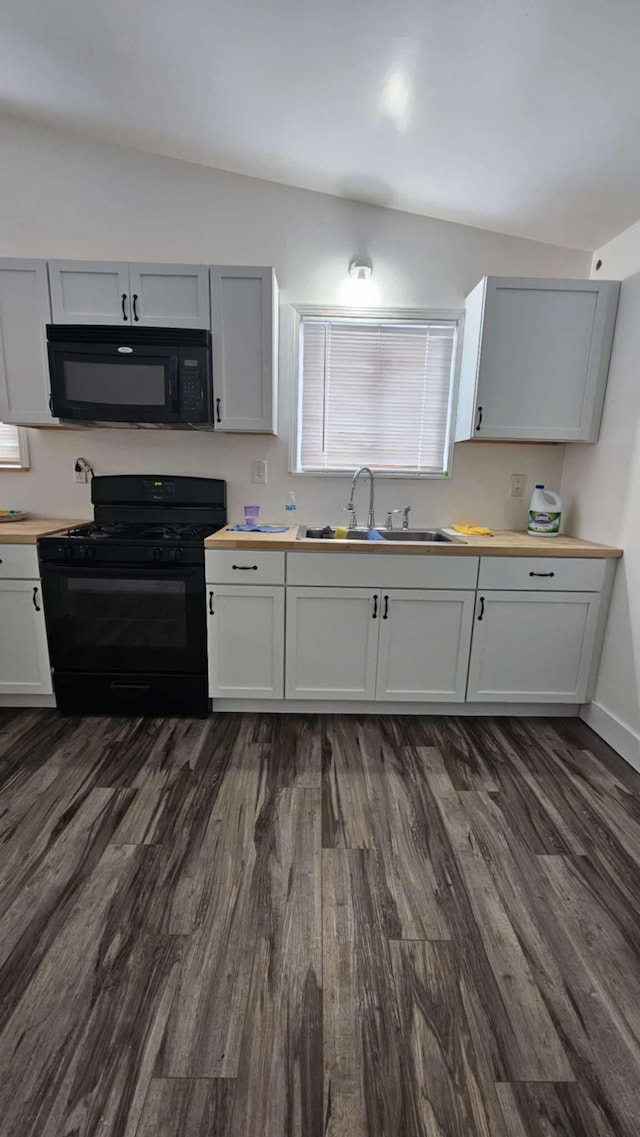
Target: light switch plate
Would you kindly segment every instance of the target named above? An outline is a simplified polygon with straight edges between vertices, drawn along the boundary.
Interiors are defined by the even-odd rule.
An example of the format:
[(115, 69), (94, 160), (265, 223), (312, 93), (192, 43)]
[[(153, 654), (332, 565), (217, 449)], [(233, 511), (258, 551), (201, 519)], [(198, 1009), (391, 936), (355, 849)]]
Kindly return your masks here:
[(262, 460), (251, 461), (251, 484), (266, 485), (267, 483), (267, 462)]

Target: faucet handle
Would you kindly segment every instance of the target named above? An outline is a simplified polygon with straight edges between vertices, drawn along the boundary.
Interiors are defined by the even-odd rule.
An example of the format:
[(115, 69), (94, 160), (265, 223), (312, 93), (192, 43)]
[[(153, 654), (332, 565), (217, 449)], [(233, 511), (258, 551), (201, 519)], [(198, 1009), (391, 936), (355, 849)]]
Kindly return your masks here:
[(349, 502), (346, 507), (343, 507), (342, 512), (347, 512), (351, 514), (349, 522), (349, 529), (355, 529), (358, 523), (355, 508), (352, 502)]
[(388, 511), (386, 516), (385, 527), (389, 530), (393, 530), (393, 515), (401, 513), (403, 511), (399, 508)]
[(409, 514), (411, 511), (411, 506), (409, 505), (404, 508), (403, 513), (402, 529), (404, 530), (408, 529), (409, 525)]

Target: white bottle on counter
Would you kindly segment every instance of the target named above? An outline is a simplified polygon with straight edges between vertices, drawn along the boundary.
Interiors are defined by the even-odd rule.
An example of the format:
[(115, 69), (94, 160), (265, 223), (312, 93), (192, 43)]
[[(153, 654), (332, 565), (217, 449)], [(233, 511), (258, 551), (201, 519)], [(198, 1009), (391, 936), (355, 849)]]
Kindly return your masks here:
[(528, 517), (528, 533), (535, 536), (554, 537), (559, 534), (562, 512), (562, 499), (557, 493), (545, 489), (544, 485), (537, 484), (531, 498)]
[(295, 495), (293, 491), (290, 491), (287, 497), (285, 508), (285, 519), (284, 523), (289, 527), (295, 526), (297, 524), (296, 517), (297, 503)]

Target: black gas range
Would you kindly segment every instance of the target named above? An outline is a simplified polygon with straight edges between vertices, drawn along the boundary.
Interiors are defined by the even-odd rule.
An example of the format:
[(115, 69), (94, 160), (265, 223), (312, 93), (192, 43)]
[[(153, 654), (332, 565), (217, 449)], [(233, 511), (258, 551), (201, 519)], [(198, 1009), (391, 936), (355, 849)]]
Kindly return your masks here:
[(204, 551), (204, 538), (226, 524), (226, 483), (220, 479), (126, 475), (93, 478), (92, 486), (95, 521), (38, 539), (47, 630), (57, 704), (62, 713), (181, 713), (204, 715), (208, 710)]

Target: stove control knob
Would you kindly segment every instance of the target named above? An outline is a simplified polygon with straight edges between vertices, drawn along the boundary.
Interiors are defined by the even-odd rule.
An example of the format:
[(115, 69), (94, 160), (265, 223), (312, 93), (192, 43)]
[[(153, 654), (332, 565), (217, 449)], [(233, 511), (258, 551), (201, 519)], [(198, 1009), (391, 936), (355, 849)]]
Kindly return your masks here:
[(81, 548), (81, 554), (85, 560), (94, 559), (96, 552), (94, 548), (88, 545)]
[(180, 547), (176, 547), (169, 550), (169, 559), (172, 561), (178, 561), (182, 559), (184, 555), (184, 549)]
[(153, 560), (158, 561), (163, 560), (163, 550), (158, 547), (154, 547), (151, 551), (151, 556)]

